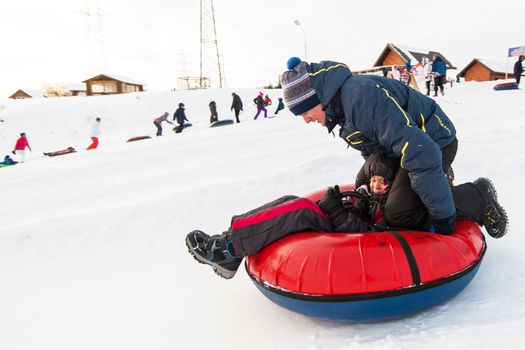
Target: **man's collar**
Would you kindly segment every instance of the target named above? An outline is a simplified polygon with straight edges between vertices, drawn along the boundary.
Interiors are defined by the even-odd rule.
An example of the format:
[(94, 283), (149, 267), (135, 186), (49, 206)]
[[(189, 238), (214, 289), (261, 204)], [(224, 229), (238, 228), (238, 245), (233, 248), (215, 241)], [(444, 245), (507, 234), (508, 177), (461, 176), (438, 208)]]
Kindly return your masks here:
[(338, 122), (334, 117), (326, 116), (326, 119), (325, 126), (328, 130), (329, 135), (333, 130), (339, 123)]

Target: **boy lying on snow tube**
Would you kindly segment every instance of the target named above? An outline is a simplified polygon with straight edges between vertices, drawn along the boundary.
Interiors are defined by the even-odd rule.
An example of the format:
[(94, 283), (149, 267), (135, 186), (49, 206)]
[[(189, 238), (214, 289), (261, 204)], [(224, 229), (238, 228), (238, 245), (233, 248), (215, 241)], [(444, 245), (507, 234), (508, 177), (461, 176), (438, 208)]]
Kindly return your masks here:
[[(400, 228), (389, 227), (384, 219), (384, 207), (398, 163), (387, 157), (379, 155), (371, 155), (367, 160), (358, 174), (356, 185), (363, 183), (357, 190), (361, 198), (356, 201), (344, 201), (338, 187), (330, 187), (320, 201), (316, 203), (308, 199), (290, 195), (284, 196), (245, 213), (232, 217), (230, 228), (221, 234), (211, 236), (199, 230), (191, 231), (186, 238), (186, 244), (190, 252), (198, 262), (211, 265), (215, 273), (221, 277), (229, 279), (234, 276), (244, 257), (257, 253), (271, 243), (289, 234), (304, 231), (317, 231), (335, 233), (381, 231)], [(471, 183), (467, 183), (452, 187), (457, 218), (472, 220), (484, 227), (489, 235), (498, 239), (507, 233), (508, 219), (505, 211), (498, 202), (495, 187), (489, 179), (480, 178)], [(433, 232), (431, 226), (427, 225), (418, 229)]]

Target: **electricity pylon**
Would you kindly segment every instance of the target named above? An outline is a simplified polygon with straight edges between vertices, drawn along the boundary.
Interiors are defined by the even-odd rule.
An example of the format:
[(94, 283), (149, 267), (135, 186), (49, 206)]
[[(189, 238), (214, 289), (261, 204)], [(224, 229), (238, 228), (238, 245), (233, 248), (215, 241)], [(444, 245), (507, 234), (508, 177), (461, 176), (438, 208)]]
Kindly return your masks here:
[[(225, 80), (221, 66), (218, 43), (213, 0), (200, 0), (200, 87), (205, 88), (205, 73), (210, 74), (213, 69), (215, 59), (217, 66), (219, 87), (223, 87)], [(212, 58), (214, 54), (216, 58)]]

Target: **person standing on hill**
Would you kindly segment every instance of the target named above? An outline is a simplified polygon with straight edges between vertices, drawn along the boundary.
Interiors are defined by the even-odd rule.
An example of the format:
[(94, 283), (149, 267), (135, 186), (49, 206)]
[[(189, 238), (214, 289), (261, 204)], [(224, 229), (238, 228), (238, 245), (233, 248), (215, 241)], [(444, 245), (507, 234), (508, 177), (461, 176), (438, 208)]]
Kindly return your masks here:
[(261, 92), (259, 92), (259, 94), (253, 101), (255, 104), (257, 108), (257, 112), (255, 116), (254, 115), (254, 119), (255, 121), (261, 112), (262, 111), (264, 111), (264, 118), (267, 118), (267, 111), (264, 104), (265, 103), (263, 98), (264, 94)]
[(185, 107), (184, 103), (179, 103), (179, 107), (175, 112), (173, 118), (173, 120), (177, 122), (178, 126), (174, 129), (176, 133), (181, 133), (184, 127), (184, 121), (190, 121), (186, 118), (185, 113)]
[(218, 116), (217, 109), (215, 101), (211, 101), (209, 104), (210, 111), (211, 113), (210, 120), (210, 124), (213, 124), (214, 122), (218, 121)]
[(434, 93), (435, 91), (434, 97), (437, 97), (438, 87), (442, 95), (444, 95), (444, 84), (443, 86), (446, 76), (446, 65), (444, 61), (439, 55), (436, 54), (433, 56), (434, 60), (432, 64), (432, 71), (435, 76), (434, 79)]
[(243, 104), (241, 98), (234, 92), (232, 93), (233, 99), (231, 108), (235, 113), (236, 122), (238, 123), (240, 122), (239, 117), (240, 111), (244, 110), (243, 109)]
[(519, 86), (520, 82), (521, 76), (522, 75), (524, 71), (523, 66), (523, 62), (525, 59), (525, 55), (520, 55), (517, 61), (515, 62), (514, 67), (514, 73), (516, 80), (516, 82)]
[(92, 142), (88, 147), (87, 150), (95, 149), (98, 147), (99, 141), (99, 137), (101, 132), (100, 129), (101, 118), (97, 117), (91, 128), (90, 135)]
[(32, 151), (25, 134), (26, 133), (22, 132), (19, 138), (16, 142), (14, 149), (11, 153), (18, 155), (19, 159), (20, 159), (20, 163), (23, 163), (25, 159), (25, 149), (28, 148), (30, 152), (31, 151)]
[(167, 112), (164, 113), (164, 114), (154, 120), (153, 124), (157, 127), (157, 131), (156, 136), (162, 136), (162, 127), (161, 125), (164, 121), (168, 123), (173, 125), (173, 123), (168, 120), (169, 113)]
[(277, 108), (274, 114), (277, 115), (279, 111), (283, 110), (285, 107), (283, 102), (283, 98), (279, 98), (278, 101), (279, 101), (278, 104)]
[(423, 58), (424, 66), (424, 73), (426, 89), (427, 90), (426, 95), (429, 96), (430, 94), (430, 87), (433, 75), (432, 70), (432, 63), (428, 57), (424, 56)]

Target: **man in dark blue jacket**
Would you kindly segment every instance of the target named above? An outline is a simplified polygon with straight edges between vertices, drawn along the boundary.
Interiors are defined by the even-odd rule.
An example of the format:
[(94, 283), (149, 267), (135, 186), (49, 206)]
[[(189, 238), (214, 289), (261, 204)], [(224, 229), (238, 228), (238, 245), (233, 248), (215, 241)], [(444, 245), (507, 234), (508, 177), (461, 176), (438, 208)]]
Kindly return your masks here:
[(446, 65), (442, 58), (438, 55), (436, 54), (433, 56), (432, 71), (434, 74), (434, 90), (435, 92), (434, 97), (437, 97), (438, 87), (442, 95), (444, 95), (444, 84), (446, 77)]
[(389, 197), (385, 206), (385, 221), (390, 227), (428, 230), (446, 234), (451, 233), (455, 228), (455, 208), (450, 185), (445, 173), (451, 166), (457, 151), (456, 131), (453, 124), (435, 101), (395, 80), (378, 76), (354, 75), (345, 64), (329, 61), (308, 64), (295, 57), (288, 60), (288, 70), (282, 74), (282, 81), (285, 101), (291, 112), (302, 116), (306, 123), (318, 122), (327, 127), (330, 133), (339, 124), (339, 134), (351, 147), (360, 151), (364, 157), (374, 154), (384, 154), (400, 158), (400, 167), (391, 188)]

